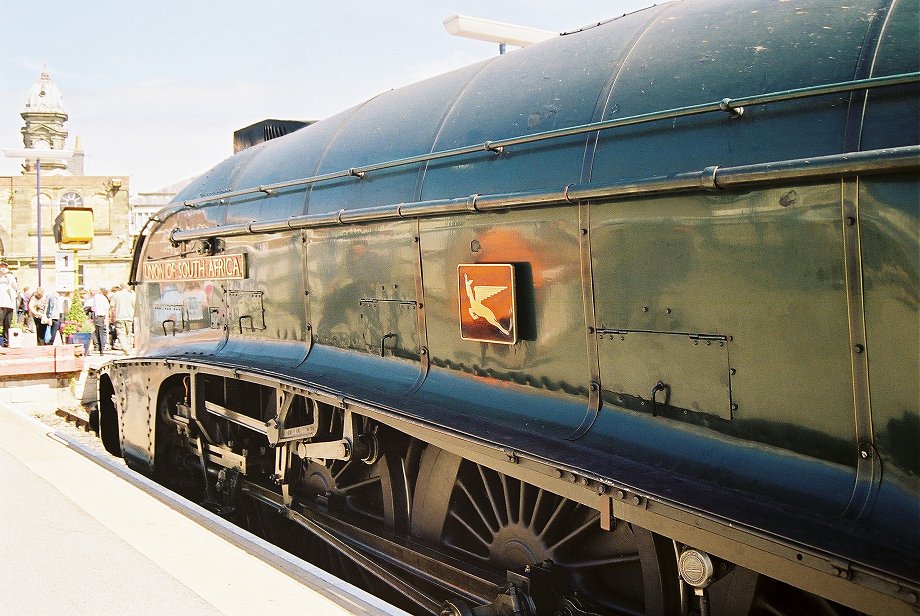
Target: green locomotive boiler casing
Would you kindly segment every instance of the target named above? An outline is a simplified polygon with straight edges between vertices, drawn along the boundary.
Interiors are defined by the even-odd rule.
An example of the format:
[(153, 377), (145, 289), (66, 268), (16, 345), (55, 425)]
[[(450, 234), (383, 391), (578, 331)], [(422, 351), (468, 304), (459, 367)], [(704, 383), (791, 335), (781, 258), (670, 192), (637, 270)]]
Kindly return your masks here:
[[(316, 124), (240, 152), (198, 178), (153, 220), (136, 247), (134, 277), (138, 292), (138, 355), (109, 364), (100, 378), (103, 433), (135, 467), (153, 471), (157, 453), (155, 417), (160, 381), (178, 373), (251, 374), (371, 408), (394, 427), (406, 426), (481, 447), (480, 464), (511, 474), (524, 458), (587, 490), (580, 498), (605, 514), (863, 611), (917, 609), (920, 561), (920, 123), (918, 4), (915, 0), (778, 3), (686, 0), (642, 10), (385, 94)], [(461, 337), (462, 264), (509, 264), (513, 268), (516, 318), (514, 345)], [(175, 265), (221, 258), (231, 256), (218, 272)]]

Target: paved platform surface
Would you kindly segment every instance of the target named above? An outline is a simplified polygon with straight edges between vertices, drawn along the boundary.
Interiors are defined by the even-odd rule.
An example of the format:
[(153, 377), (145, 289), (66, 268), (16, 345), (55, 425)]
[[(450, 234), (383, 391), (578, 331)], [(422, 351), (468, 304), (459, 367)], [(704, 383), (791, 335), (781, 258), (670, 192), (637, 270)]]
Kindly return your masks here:
[(375, 614), (400, 612), (319, 570), (311, 579), (312, 588), (249, 554), (146, 493), (121, 479), (55, 438), (48, 427), (5, 406), (0, 406), (0, 535), (0, 616), (63, 615), (245, 615), (276, 613), (303, 614)]

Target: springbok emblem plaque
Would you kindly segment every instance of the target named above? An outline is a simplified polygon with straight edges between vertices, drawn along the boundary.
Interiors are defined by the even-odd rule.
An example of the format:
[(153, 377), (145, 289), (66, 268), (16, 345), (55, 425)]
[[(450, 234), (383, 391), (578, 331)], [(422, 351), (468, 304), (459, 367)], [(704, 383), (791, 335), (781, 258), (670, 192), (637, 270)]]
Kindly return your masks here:
[(458, 286), (461, 339), (512, 345), (517, 341), (517, 330), (515, 308), (514, 267), (510, 264), (460, 264), (458, 268)]

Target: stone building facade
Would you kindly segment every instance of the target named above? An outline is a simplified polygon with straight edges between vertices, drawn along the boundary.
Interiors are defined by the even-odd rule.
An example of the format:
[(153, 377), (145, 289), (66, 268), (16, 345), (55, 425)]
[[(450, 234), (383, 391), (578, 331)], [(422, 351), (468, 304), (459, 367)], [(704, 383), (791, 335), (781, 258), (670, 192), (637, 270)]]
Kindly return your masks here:
[[(83, 176), (83, 152), (78, 141), (70, 160), (42, 159), (40, 172), (41, 207), (37, 207), (35, 160), (24, 160), (22, 176), (0, 177), (0, 256), (8, 262), (20, 285), (34, 288), (38, 281), (38, 212), (41, 211), (42, 286), (60, 290), (71, 289), (75, 284), (87, 287), (105, 287), (128, 280), (133, 237), (129, 234), (130, 212), (127, 175)], [(65, 150), (65, 140), (68, 135), (64, 125), (68, 117), (59, 91), (46, 71), (29, 91), (23, 112), (23, 143), (26, 148)], [(63, 206), (81, 206), (93, 209), (95, 238), (90, 248), (70, 253), (66, 260), (54, 240), (53, 227), (56, 217)]]

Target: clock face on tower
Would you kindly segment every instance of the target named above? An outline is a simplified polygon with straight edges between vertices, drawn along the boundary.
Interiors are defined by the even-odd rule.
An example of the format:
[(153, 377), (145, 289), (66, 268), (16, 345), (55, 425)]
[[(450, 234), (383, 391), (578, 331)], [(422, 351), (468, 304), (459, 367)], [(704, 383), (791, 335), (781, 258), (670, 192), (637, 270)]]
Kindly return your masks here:
[(83, 198), (77, 191), (68, 191), (61, 196), (59, 203), (61, 207), (83, 207)]

